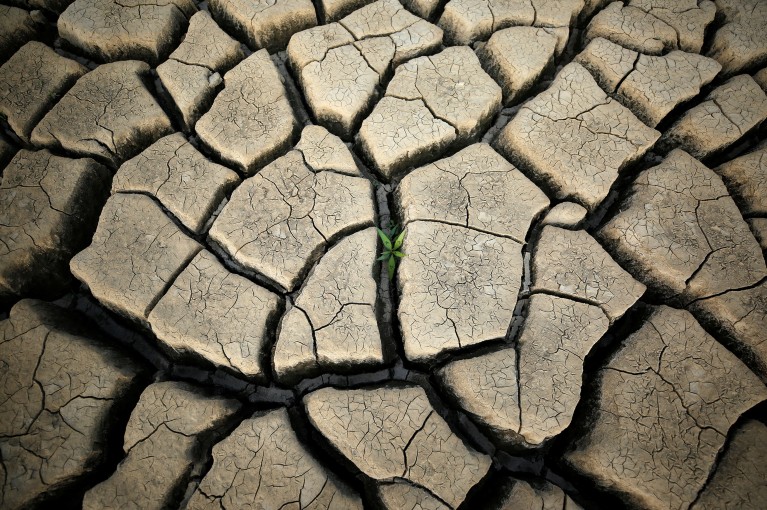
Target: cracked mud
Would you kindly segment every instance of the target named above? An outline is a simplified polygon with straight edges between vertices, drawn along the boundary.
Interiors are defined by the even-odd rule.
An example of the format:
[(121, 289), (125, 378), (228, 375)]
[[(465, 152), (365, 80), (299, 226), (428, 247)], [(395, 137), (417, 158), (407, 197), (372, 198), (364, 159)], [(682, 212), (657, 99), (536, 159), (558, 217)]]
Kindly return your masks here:
[[(750, 0), (11, 0), (0, 6), (0, 508), (169, 509), (592, 510), (763, 510), (767, 504), (767, 35), (767, 2)], [(401, 239), (396, 248), (386, 244), (374, 227)], [(388, 251), (398, 253), (389, 278)]]

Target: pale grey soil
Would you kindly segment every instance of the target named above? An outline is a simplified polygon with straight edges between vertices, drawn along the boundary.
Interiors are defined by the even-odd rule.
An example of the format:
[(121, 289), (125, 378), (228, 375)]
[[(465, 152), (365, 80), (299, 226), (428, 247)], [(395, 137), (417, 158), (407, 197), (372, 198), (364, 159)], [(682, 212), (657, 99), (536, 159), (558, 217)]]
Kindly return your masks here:
[[(764, 509), (767, 504), (767, 264), (767, 34), (767, 4), (761, 0), (197, 0), (0, 0), (0, 73), (0, 508), (177, 509), (511, 509)], [(405, 229), (394, 278), (390, 282), (375, 226), (389, 228)]]

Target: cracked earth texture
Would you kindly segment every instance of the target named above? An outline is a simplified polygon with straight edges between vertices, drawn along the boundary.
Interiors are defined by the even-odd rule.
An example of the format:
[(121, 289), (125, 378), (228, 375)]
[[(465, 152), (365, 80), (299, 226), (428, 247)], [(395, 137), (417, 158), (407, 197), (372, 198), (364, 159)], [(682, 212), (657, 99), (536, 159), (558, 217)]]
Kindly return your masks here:
[[(767, 508), (767, 25), (767, 1), (747, 0), (0, 0), (0, 509), (417, 510), (702, 510)], [(389, 279), (376, 229), (397, 224), (406, 232), (394, 278)]]

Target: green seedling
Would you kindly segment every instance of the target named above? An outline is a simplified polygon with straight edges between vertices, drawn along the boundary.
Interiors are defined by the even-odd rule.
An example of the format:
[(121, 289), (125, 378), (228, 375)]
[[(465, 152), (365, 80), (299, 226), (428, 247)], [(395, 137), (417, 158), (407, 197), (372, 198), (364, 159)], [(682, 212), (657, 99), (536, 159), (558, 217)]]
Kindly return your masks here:
[(377, 227), (376, 228), (378, 234), (383, 244), (384, 248), (383, 254), (377, 260), (382, 262), (386, 262), (387, 266), (389, 279), (393, 281), (397, 259), (405, 256), (401, 249), (404, 240), (405, 230), (398, 233), (399, 228), (398, 225), (389, 223), (388, 233)]

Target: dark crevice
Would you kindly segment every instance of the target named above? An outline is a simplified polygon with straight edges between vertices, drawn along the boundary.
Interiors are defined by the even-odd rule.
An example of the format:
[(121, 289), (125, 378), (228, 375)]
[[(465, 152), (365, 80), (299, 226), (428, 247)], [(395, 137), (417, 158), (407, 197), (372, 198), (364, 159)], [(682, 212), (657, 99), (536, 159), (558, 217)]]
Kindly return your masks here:
[[(758, 376), (767, 384), (767, 364), (762, 356), (758, 351), (757, 347), (748, 344), (731, 329), (730, 324), (715, 317), (702, 306), (700, 307), (693, 306), (689, 308), (697, 321), (701, 325), (705, 331), (736, 356)], [(764, 279), (748, 288), (754, 288), (767, 283), (767, 279)], [(724, 295), (731, 291), (726, 291), (718, 295)]]
[(313, 427), (302, 402), (298, 401), (289, 408), (288, 412), (292, 427), (303, 447), (307, 449), (322, 465), (326, 469), (351, 486), (360, 495), (365, 495), (365, 487), (371, 487), (375, 485), (374, 481), (356, 468), (356, 466), (341, 453), (320, 433)]
[(643, 55), (642, 53), (637, 52), (631, 69), (623, 76), (620, 79), (613, 89), (614, 90), (608, 92), (617, 96), (622, 97), (620, 91), (621, 87), (625, 81), (627, 79), (636, 71), (638, 62)]
[[(183, 122), (183, 116), (158, 75), (156, 69), (152, 68), (150, 76), (152, 82), (146, 83), (147, 89), (157, 102), (160, 107), (171, 122), (172, 127), (174, 132), (187, 132)], [(216, 95), (224, 87), (221, 84), (216, 91)], [(213, 102), (211, 101), (204, 110), (207, 110)]]
[(716, 459), (711, 466), (709, 472), (705, 481), (698, 491), (695, 498), (688, 507), (690, 509), (694, 508), (696, 504), (710, 484), (718, 469), (723, 459), (727, 454), (734, 438), (748, 421), (755, 420), (767, 425), (767, 402), (762, 402), (740, 416), (734, 424), (730, 428), (723, 444), (717, 453)]
[(607, 332), (592, 348), (584, 359), (582, 384), (580, 398), (574, 412), (571, 424), (550, 442), (546, 457), (546, 464), (551, 467), (553, 473), (563, 477), (578, 488), (576, 500), (585, 504), (585, 508), (627, 508), (627, 503), (617, 494), (592, 479), (581, 474), (565, 460), (565, 453), (579, 449), (582, 438), (586, 437), (598, 419), (599, 397), (603, 370), (619, 351), (626, 339), (643, 325), (654, 308), (639, 300), (626, 313), (609, 328)]
[(313, 122), (312, 111), (305, 99), (298, 84), (298, 77), (294, 76), (285, 51), (270, 56), (272, 61), (283, 79), (289, 102), (293, 108), (301, 128), (305, 127), (313, 123), (318, 125), (317, 121)]
[(734, 292), (752, 289), (757, 287), (767, 282), (767, 278), (763, 278), (755, 283), (739, 287), (735, 287), (716, 293), (693, 299), (686, 303), (686, 306), (690, 306), (700, 301), (716, 297), (722, 296), (731, 292)]
[[(103, 449), (103, 455), (94, 463), (87, 465), (86, 474), (63, 487), (45, 493), (34, 505), (39, 508), (52, 508), (73, 509), (80, 508), (83, 497), (87, 490), (110, 477), (123, 457), (123, 439), (129, 416), (138, 401), (140, 394), (151, 381), (151, 369), (139, 359), (131, 349), (118, 349), (121, 354), (136, 364), (138, 371), (136, 375), (120, 394), (113, 395), (112, 402), (105, 422), (101, 425), (105, 433), (96, 446)], [(113, 339), (104, 337), (98, 330), (93, 322), (78, 314), (72, 316), (72, 322), (57, 325), (58, 330), (77, 335), (82, 335), (93, 339), (94, 345), (112, 345)], [(74, 313), (75, 309), (71, 303), (60, 303)]]
[[(196, 441), (192, 453), (194, 460), (190, 470), (175, 489), (169, 499), (169, 508), (184, 508), (184, 505), (192, 495), (202, 479), (209, 471), (213, 463), (212, 449), (216, 444), (230, 435), (243, 420), (249, 417), (250, 413), (246, 406), (242, 406), (237, 412), (230, 416), (220, 425), (195, 436)], [(201, 393), (206, 396), (214, 396), (226, 398), (232, 397), (224, 395), (217, 391), (212, 392), (207, 388)]]
[(217, 258), (220, 263), (229, 271), (243, 277), (264, 288), (278, 295), (283, 297), (287, 294), (281, 285), (255, 270), (246, 267), (238, 262), (222, 247), (210, 237), (206, 237), (207, 244), (204, 247)]

